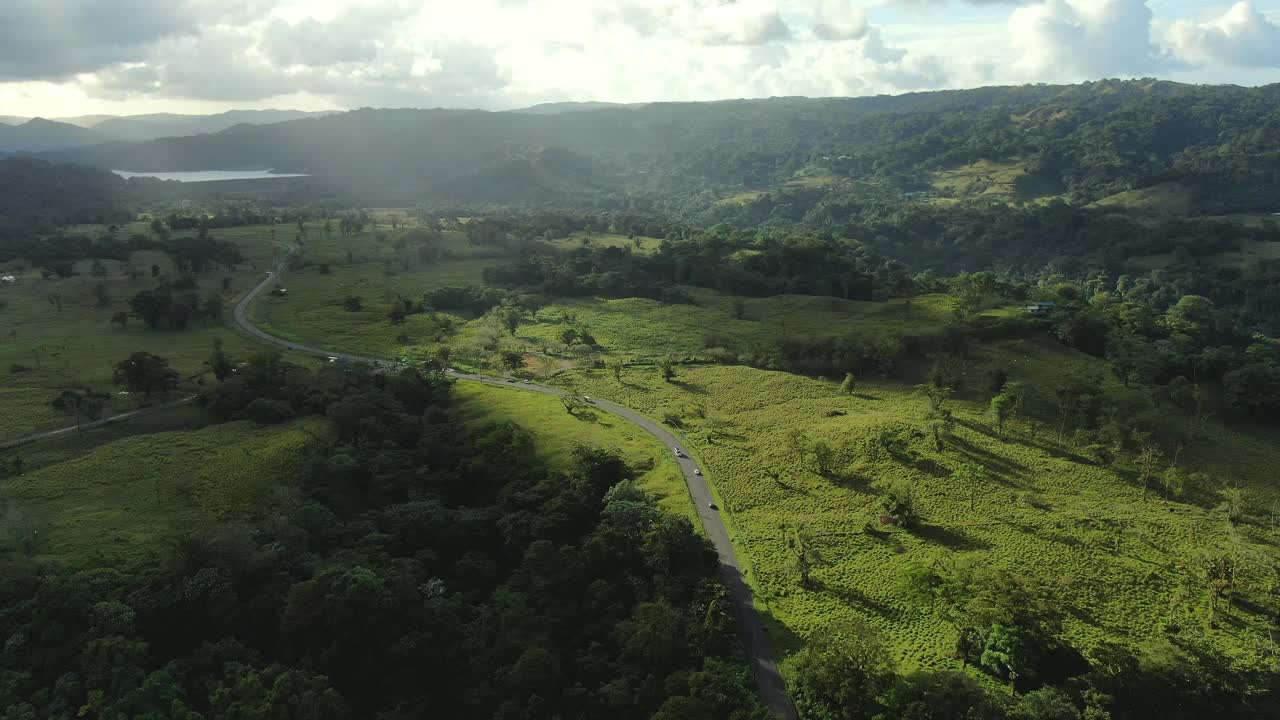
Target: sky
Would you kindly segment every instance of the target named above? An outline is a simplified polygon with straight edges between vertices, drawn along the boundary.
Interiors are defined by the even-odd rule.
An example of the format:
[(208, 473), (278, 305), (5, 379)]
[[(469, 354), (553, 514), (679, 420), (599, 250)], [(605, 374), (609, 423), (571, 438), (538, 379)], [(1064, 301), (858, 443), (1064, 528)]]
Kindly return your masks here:
[(1189, 0), (287, 0), (1, 0), (0, 5), (0, 115), (62, 117), (91, 114), (210, 113), (236, 108), (326, 110), (366, 107), (459, 107), (506, 109), (556, 101), (635, 102), (781, 96), (854, 96), (1004, 84), (1073, 82), (1112, 77), (1155, 77), (1190, 82), (1254, 85), (1280, 82), (1280, 0), (1203, 1)]

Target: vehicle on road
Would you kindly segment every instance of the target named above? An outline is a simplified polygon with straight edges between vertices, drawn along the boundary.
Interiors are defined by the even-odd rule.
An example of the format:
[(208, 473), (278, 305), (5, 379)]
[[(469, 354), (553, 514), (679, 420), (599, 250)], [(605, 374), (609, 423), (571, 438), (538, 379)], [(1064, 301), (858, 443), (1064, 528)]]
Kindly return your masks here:
[(693, 471), (695, 475), (699, 476), (703, 475), (702, 474), (700, 470), (695, 468), (694, 471)]
[(508, 378), (506, 382), (511, 383), (515, 383), (517, 382), (516, 379), (512, 378)]
[(587, 396), (582, 396), (582, 400), (588, 403), (594, 403), (593, 399), (591, 397)]
[(708, 501), (708, 507), (711, 509), (717, 509), (717, 507), (714, 501), (710, 501), (709, 503)]
[(330, 356), (326, 359), (329, 363), (333, 363), (337, 361), (339, 359), (338, 358), (334, 356)]
[(522, 382), (525, 384), (531, 384), (531, 381), (528, 379), (526, 379)]

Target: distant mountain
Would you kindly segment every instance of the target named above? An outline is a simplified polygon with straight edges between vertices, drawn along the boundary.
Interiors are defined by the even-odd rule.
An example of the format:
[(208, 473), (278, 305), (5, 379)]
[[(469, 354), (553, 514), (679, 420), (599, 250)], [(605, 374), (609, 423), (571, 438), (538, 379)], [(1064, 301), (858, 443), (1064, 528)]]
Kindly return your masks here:
[(526, 114), (555, 115), (567, 113), (608, 109), (631, 108), (642, 107), (642, 103), (625, 104), (605, 102), (554, 102), (536, 105), (529, 107), (508, 111), (513, 113)]
[[(266, 125), (238, 125), (213, 134), (79, 148), (51, 155), (51, 159), (140, 172), (257, 169), (304, 173), (373, 206), (397, 206), (428, 202), (579, 206), (597, 208), (710, 207), (719, 199), (755, 191), (761, 198), (748, 211), (798, 221), (812, 211), (814, 223), (836, 227), (848, 214), (841, 206), (857, 188), (895, 196), (951, 193), (935, 183), (939, 171), (984, 163), (1004, 163), (1008, 197), (1024, 200), (1053, 196), (1078, 204), (1166, 182), (1187, 185), (1198, 211), (1272, 210), (1280, 189), (1280, 85), (1249, 88), (1142, 80), (1097, 82), (1063, 86), (1033, 85), (857, 98), (779, 98), (594, 107), (590, 104), (559, 104), (526, 113), (456, 110), (368, 109)], [(721, 204), (716, 213), (738, 211)]]
[(117, 116), (105, 114), (97, 114), (95, 115), (86, 115), (70, 117), (63, 117), (51, 118), (56, 121), (71, 124), (86, 128), (92, 128), (107, 120), (117, 117)]
[(34, 118), (20, 125), (0, 125), (0, 151), (16, 152), (20, 151), (37, 152), (56, 150), (100, 143), (108, 139), (94, 130), (83, 128), (75, 125), (38, 118)]
[(215, 133), (240, 124), (263, 125), (333, 114), (329, 112), (312, 112), (285, 110), (235, 110), (215, 115), (183, 115), (166, 113), (108, 118), (93, 127), (109, 139), (131, 141), (143, 141), (161, 138)]
[[(9, 133), (7, 126), (28, 126), (33, 120), (16, 116), (0, 116), (0, 152), (40, 151), (55, 150), (113, 141), (131, 141), (138, 142), (163, 138), (215, 133), (240, 124), (263, 125), (327, 115), (332, 113), (283, 110), (235, 110), (215, 115), (184, 115), (163, 113), (131, 116), (89, 115), (48, 120), (40, 119), (38, 124), (22, 134)], [(67, 128), (75, 128), (85, 132), (76, 132)]]

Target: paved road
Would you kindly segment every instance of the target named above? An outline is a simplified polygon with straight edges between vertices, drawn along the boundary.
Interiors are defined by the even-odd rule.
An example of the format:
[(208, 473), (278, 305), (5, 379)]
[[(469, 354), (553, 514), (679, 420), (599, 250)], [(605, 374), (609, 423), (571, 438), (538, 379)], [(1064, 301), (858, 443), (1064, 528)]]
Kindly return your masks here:
[(136, 417), (152, 413), (164, 409), (184, 404), (192, 401), (195, 396), (189, 396), (178, 400), (123, 413), (104, 418), (94, 421), (82, 423), (78, 426), (71, 426), (49, 431), (36, 433), (6, 441), (0, 443), (0, 450), (15, 448), (36, 441), (59, 436), (82, 430), (87, 430), (124, 421)]
[[(778, 716), (791, 720), (796, 717), (759, 616), (754, 607), (751, 588), (745, 582), (725, 525), (718, 510), (712, 508), (712, 495), (704, 477), (696, 472), (699, 468), (683, 449), (683, 444), (670, 432), (654, 421), (630, 409), (604, 400), (592, 399), (594, 406), (633, 422), (674, 452), (679, 448), (683, 457), (676, 457), (702, 524), (718, 555), (720, 572), (731, 593), (738, 627), (762, 696), (767, 706)], [(248, 310), (257, 295), (274, 281), (288, 259), (287, 255), (279, 265), (237, 303), (233, 316), (238, 327), (251, 336), (267, 344), (295, 351), (345, 361), (392, 368), (394, 364), (370, 358), (313, 347), (275, 337), (257, 327), (248, 317)], [(464, 373), (451, 373), (454, 377), (462, 380), (557, 396), (565, 394), (562, 390), (534, 384), (511, 383), (484, 376)], [(4, 448), (76, 431), (74, 426), (25, 437), (0, 445)], [(159, 409), (166, 405), (123, 414), (81, 426), (89, 428), (120, 421)], [(188, 402), (189, 397), (168, 405)], [(292, 255), (297, 246), (287, 245)]]

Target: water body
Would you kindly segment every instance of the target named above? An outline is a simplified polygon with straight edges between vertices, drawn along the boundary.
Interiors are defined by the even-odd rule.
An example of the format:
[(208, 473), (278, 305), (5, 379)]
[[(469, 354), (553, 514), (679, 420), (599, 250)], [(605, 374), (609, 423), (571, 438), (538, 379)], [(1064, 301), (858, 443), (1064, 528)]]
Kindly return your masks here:
[(127, 179), (135, 177), (155, 178), (162, 180), (173, 180), (186, 183), (236, 180), (247, 180), (301, 177), (306, 177), (306, 174), (276, 173), (270, 170), (250, 170), (228, 171), (221, 170), (162, 172), (151, 173), (116, 170), (111, 171)]

